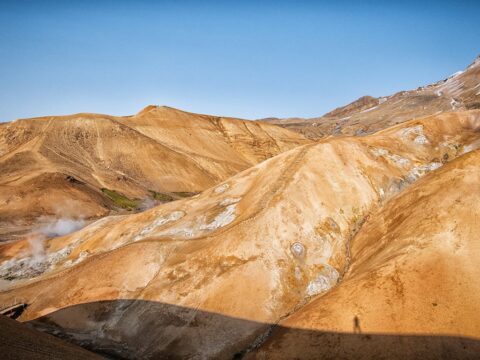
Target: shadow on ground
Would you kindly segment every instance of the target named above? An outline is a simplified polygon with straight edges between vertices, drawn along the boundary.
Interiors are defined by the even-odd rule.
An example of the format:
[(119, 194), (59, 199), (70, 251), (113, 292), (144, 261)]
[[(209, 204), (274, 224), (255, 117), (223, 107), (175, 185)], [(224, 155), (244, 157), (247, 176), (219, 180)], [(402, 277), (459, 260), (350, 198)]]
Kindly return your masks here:
[[(361, 319), (352, 316), (352, 333), (339, 333), (290, 328), (241, 319), (195, 309), (150, 301), (136, 300), (116, 300), (80, 304), (65, 308), (29, 322), (31, 326), (79, 345), (109, 358), (194, 359), (213, 358), (230, 359), (234, 358), (285, 359), (457, 359), (480, 359), (480, 341), (472, 339), (452, 336), (421, 335), (363, 334), (361, 330)], [(254, 343), (264, 343), (258, 350), (251, 347)]]

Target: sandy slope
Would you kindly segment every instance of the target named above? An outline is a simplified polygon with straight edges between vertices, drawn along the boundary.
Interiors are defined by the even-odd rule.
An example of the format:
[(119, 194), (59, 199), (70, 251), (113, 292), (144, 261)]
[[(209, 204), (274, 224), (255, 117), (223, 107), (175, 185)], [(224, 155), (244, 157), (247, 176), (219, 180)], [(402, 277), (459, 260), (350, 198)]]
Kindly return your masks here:
[(94, 114), (85, 114), (18, 120), (0, 125), (0, 240), (8, 235), (2, 236), (2, 228), (10, 226), (17, 228), (45, 215), (89, 218), (102, 216), (119, 206), (101, 192), (101, 188), (111, 189), (132, 199), (143, 199), (151, 196), (150, 190), (171, 194), (173, 192), (196, 192), (204, 190), (257, 163), (291, 148), (309, 142), (300, 135), (275, 126), (236, 119), (216, 117), (189, 113), (166, 107), (149, 106), (136, 115), (127, 117), (118, 117)]
[(318, 298), (282, 322), (269, 339), (252, 357), (263, 359), (319, 358), (354, 359), (457, 359), (477, 359), (480, 351), (480, 289), (479, 276), (480, 242), (478, 236), (480, 229), (480, 151), (477, 150), (458, 159), (424, 178), (403, 193), (393, 199), (369, 219), (351, 243), (351, 265), (343, 281), (332, 291)]
[(480, 56), (465, 71), (457, 73), (442, 81), (413, 90), (400, 92), (393, 95), (379, 98), (363, 97), (343, 107), (338, 108), (318, 118), (306, 119), (295, 118), (291, 119), (270, 119), (266, 121), (301, 133), (312, 138), (316, 138), (331, 135), (365, 135), (411, 119), (436, 114), (447, 111), (461, 111), (471, 109), (480, 109)]
[[(269, 159), (192, 198), (165, 204), (140, 214), (105, 218), (74, 234), (47, 241), (45, 258), (33, 258), (20, 251), (2, 249), (12, 259), (0, 265), (0, 276), (14, 280), (0, 295), (0, 301), (7, 302), (17, 296), (30, 305), (20, 318), (50, 331), (58, 329), (83, 345), (132, 358), (173, 355), (187, 357), (197, 354), (228, 358), (247, 347), (273, 323), (301, 306), (311, 297), (328, 291), (341, 279), (350, 263), (350, 241), (367, 217), (390, 198), (427, 173), (480, 146), (480, 110), (443, 114), (407, 122), (364, 138), (336, 138), (299, 147)], [(357, 266), (355, 262), (349, 267), (353, 272)], [(422, 230), (412, 226), (411, 231)]]

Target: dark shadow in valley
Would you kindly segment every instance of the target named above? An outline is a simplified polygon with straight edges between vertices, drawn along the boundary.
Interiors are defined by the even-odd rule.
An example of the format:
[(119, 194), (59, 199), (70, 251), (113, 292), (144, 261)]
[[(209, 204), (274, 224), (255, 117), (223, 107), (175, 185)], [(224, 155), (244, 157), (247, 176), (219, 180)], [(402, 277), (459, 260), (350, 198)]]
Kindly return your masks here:
[[(457, 336), (374, 334), (360, 331), (360, 318), (352, 314), (353, 333), (328, 332), (291, 328), (236, 318), (197, 309), (143, 300), (117, 300), (87, 303), (76, 305), (59, 310), (29, 322), (31, 326), (84, 347), (108, 358), (156, 359), (219, 358), (223, 359), (242, 358), (274, 359), (281, 358), (314, 359), (478, 359), (480, 354), (480, 341)], [(264, 343), (259, 351), (255, 348)]]

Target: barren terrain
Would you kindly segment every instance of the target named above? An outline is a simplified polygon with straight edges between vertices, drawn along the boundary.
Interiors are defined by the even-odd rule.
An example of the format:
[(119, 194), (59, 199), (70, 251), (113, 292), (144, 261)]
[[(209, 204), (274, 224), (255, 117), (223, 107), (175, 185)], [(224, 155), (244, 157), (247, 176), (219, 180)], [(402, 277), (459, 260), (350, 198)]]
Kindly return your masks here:
[[(98, 352), (129, 358), (188, 357), (197, 358), (230, 358), (234, 356), (285, 357), (315, 357), (319, 350), (316, 336), (324, 331), (343, 332), (355, 331), (356, 320), (362, 333), (443, 336), (480, 339), (479, 323), (474, 317), (479, 301), (473, 279), (478, 276), (474, 260), (479, 248), (474, 235), (479, 209), (476, 204), (480, 134), (480, 110), (446, 113), (405, 122), (368, 136), (332, 138), (294, 148), (250, 168), (194, 197), (164, 204), (138, 214), (106, 217), (70, 235), (49, 239), (43, 243), (44, 254), (40, 257), (18, 243), (3, 245), (0, 276), (6, 280), (0, 300), (4, 304), (21, 298), (28, 306), (18, 319)], [(464, 348), (454, 342), (447, 351), (469, 355), (479, 349), (475, 343)], [(320, 346), (335, 358), (335, 338)], [(279, 322), (286, 330), (269, 335), (273, 325)], [(450, 309), (443, 316), (434, 316), (441, 306)], [(314, 335), (306, 335), (293, 329), (311, 329)], [(385, 354), (383, 348), (372, 347), (373, 354)]]

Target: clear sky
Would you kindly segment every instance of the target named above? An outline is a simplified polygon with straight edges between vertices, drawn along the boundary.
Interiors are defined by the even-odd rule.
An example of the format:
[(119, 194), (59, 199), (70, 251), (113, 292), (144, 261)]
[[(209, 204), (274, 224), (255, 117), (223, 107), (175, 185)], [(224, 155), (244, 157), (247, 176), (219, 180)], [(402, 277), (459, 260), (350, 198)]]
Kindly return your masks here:
[(2, 1), (0, 5), (0, 122), (17, 118), (87, 112), (127, 115), (135, 113), (148, 104), (168, 105), (189, 111), (254, 119), (264, 117), (314, 117), (345, 104), (363, 95), (380, 96), (434, 82), (466, 67), (480, 52), (480, 1), (236, 1), (67, 1)]

